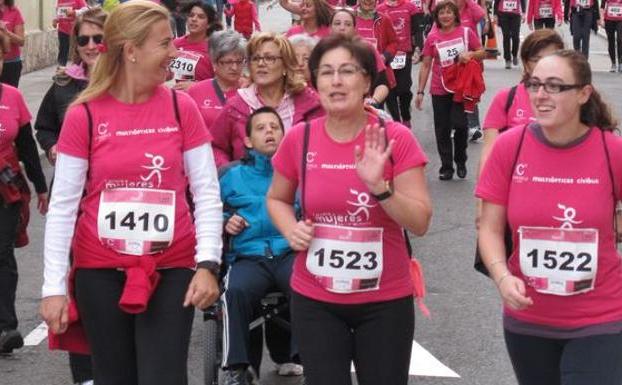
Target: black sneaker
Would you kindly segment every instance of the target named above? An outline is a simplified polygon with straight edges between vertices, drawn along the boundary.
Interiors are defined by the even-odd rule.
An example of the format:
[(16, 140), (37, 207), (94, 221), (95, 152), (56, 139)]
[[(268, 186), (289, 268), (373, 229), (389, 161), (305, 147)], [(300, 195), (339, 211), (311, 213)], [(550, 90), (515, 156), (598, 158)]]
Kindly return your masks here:
[(505, 69), (511, 69), (511, 62), (510, 60), (506, 60), (505, 63)]
[(474, 127), (469, 129), (469, 133), (470, 139), (468, 139), (472, 142), (477, 142), (483, 136), (482, 131), (480, 127)]
[(451, 180), (453, 177), (453, 171), (443, 171), (439, 173), (439, 179), (445, 181)]
[(518, 66), (518, 59), (517, 57), (513, 57), (512, 63), (514, 66)]
[(22, 347), (24, 343), (22, 336), (17, 330), (5, 330), (0, 333), (0, 354), (9, 354), (13, 352), (13, 350), (18, 349)]
[(463, 179), (466, 177), (467, 173), (467, 169), (465, 165), (457, 165), (456, 173), (459, 178)]

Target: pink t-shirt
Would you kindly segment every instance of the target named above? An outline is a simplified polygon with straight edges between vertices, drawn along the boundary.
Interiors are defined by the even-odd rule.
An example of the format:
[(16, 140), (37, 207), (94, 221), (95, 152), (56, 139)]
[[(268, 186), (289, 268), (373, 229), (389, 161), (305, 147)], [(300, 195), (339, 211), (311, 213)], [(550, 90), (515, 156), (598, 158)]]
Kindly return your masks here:
[(506, 103), (509, 96), (510, 88), (506, 88), (499, 91), (494, 97), (490, 105), (484, 120), (484, 129), (489, 129), (504, 130), (519, 125), (523, 125), (534, 120), (533, 114), (528, 93), (523, 83), (521, 83), (517, 86), (513, 101), (507, 113), (505, 110)]
[(19, 132), (19, 128), (30, 122), (31, 116), (21, 92), (17, 89), (7, 84), (0, 84), (0, 91), (1, 95), (0, 100), (0, 156), (14, 152), (14, 148), (13, 143)]
[[(567, 296), (538, 293), (527, 283), (526, 296), (533, 298), (533, 305), (519, 311), (505, 307), (505, 314), (524, 322), (563, 328), (575, 328), (622, 320), (622, 260), (616, 249), (614, 236), (612, 187), (600, 130), (594, 127), (584, 140), (567, 148), (555, 148), (544, 143), (535, 136), (531, 125), (527, 130), (516, 164), (515, 170), (511, 170), (519, 143), (523, 127), (515, 127), (497, 139), (477, 185), (476, 196), (486, 201), (507, 207), (508, 222), (512, 231), (515, 248), (508, 262), (508, 266), (512, 274), (524, 280), (518, 258), (519, 239), (517, 230), (521, 226), (585, 229), (598, 229), (598, 255), (594, 290), (583, 293)], [(605, 133), (618, 201), (622, 190), (622, 139), (610, 133)]]
[[(324, 117), (311, 121), (307, 160), (305, 202), (305, 217), (311, 219), (314, 223), (362, 228), (379, 227), (384, 229), (382, 239), (383, 267), (378, 290), (345, 294), (331, 292), (321, 287), (315, 277), (306, 268), (306, 252), (298, 252), (294, 266), (291, 281), (292, 289), (301, 294), (317, 300), (334, 303), (349, 304), (391, 300), (412, 294), (413, 288), (409, 272), (410, 259), (407, 252), (401, 227), (386, 214), (379, 203), (370, 197), (368, 190), (356, 173), (353, 156), (355, 145), (364, 146), (364, 134), (363, 130), (352, 142), (342, 143), (335, 142), (326, 132)], [(427, 158), (414, 136), (408, 129), (395, 122), (386, 122), (388, 137), (396, 140), (392, 156), (395, 164), (387, 163), (384, 176), (389, 180), (410, 169), (425, 166)], [(301, 186), (301, 162), (304, 131), (304, 122), (295, 126), (288, 131), (272, 161), (275, 170), (296, 185)], [(377, 121), (376, 117), (369, 115), (369, 123)]]
[[(475, 51), (481, 49), (481, 41), (473, 31), (469, 28), (460, 26), (455, 28), (450, 32), (446, 33), (439, 29), (430, 32), (424, 43), (423, 55), (428, 56), (433, 58), (432, 69), (432, 76), (430, 88), (431, 95), (445, 95), (447, 92), (442, 85), (441, 76), (441, 60), (439, 53), (438, 46), (443, 46), (443, 49), (451, 51), (457, 54), (462, 53), (467, 46), (469, 51)], [(465, 45), (465, 36), (468, 41)]]
[(196, 241), (195, 230), (186, 195), (188, 181), (184, 171), (183, 153), (211, 141), (211, 137), (204, 124), (197, 107), (192, 99), (184, 93), (177, 91), (180, 125), (176, 120), (171, 90), (160, 85), (148, 101), (136, 104), (124, 104), (108, 94), (88, 103), (92, 116), (92, 135), (90, 151), (89, 146), (88, 121), (84, 106), (80, 105), (69, 108), (64, 121), (58, 144), (58, 151), (64, 154), (89, 160), (89, 174), (86, 186), (86, 195), (82, 198), (73, 246), (74, 253), (77, 259), (88, 260), (92, 256), (114, 260), (123, 255), (104, 245), (98, 237), (98, 214), (101, 192), (120, 188), (137, 188), (149, 190), (157, 189), (175, 191), (174, 233), (171, 245), (162, 252), (153, 254), (158, 266), (167, 266), (166, 262), (184, 260), (188, 263), (194, 259)]
[(68, 35), (72, 34), (75, 21), (76, 18), (75, 15), (71, 17), (67, 17), (65, 11), (69, 8), (75, 11), (87, 6), (85, 0), (57, 0), (56, 11), (56, 16), (58, 20), (58, 25), (57, 27), (58, 31), (64, 33)]
[(594, 3), (593, 0), (570, 0), (570, 7), (573, 8), (579, 6), (584, 8), (588, 8), (592, 7)]
[(198, 62), (196, 66), (194, 77), (194, 81), (200, 81), (214, 77), (214, 70), (208, 54), (208, 45), (207, 41), (192, 42), (188, 41), (188, 35), (181, 37), (174, 40), (174, 44), (177, 49), (181, 51), (189, 51), (199, 56)]
[(207, 128), (211, 134), (212, 127), (214, 122), (221, 112), (227, 99), (231, 98), (236, 95), (237, 87), (224, 92), (220, 88), (217, 83), (215, 77), (198, 83), (189, 88), (187, 92), (196, 103)]
[(462, 26), (470, 28), (474, 32), (478, 35), (477, 27), (478, 23), (485, 17), (485, 12), (479, 4), (472, 0), (465, 0), (465, 5), (461, 11), (460, 9), (460, 21)]
[(387, 15), (391, 20), (398, 39), (398, 50), (407, 53), (411, 53), (413, 49), (412, 45), (411, 36), (412, 35), (411, 16), (421, 12), (413, 3), (407, 1), (403, 1), (395, 6), (391, 6), (386, 2), (378, 6), (378, 11)]
[(320, 39), (330, 35), (331, 31), (330, 27), (326, 26), (322, 26), (317, 29), (314, 33), (310, 33), (306, 32), (303, 26), (299, 25), (290, 28), (286, 33), (286, 37), (288, 37), (300, 34), (306, 34), (313, 37)]
[(604, 15), (604, 20), (618, 21), (622, 20), (622, 0), (607, 0)]
[(521, 5), (520, 0), (500, 0), (498, 4), (498, 6), (497, 10), (500, 12), (506, 13), (521, 14)]
[[(15, 6), (11, 7), (5, 7), (5, 10), (1, 13), (0, 20), (6, 24), (7, 30), (14, 33), (16, 26), (24, 25), (24, 20), (22, 15), (19, 9)], [(21, 54), (20, 45), (13, 43), (11, 43), (9, 52), (4, 54), (4, 60), (7, 61), (19, 59)]]
[(356, 30), (359, 36), (364, 39), (371, 43), (377, 49), (378, 45), (378, 41), (375, 35), (374, 26), (374, 20), (362, 18), (358, 16), (356, 18)]

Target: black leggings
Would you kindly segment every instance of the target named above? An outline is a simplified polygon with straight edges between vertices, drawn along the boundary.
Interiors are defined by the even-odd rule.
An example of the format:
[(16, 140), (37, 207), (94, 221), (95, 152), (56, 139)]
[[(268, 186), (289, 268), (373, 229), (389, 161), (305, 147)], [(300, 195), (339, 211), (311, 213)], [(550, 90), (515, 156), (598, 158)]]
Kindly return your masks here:
[(571, 15), (571, 29), (573, 37), (573, 46), (574, 50), (582, 52), (587, 59), (589, 56), (590, 36), (593, 18), (594, 15), (592, 9), (584, 9), (579, 11), (573, 11)]
[(407, 52), (405, 67), (394, 71), (397, 83), (395, 87), (390, 90), (386, 102), (390, 113), (393, 119), (398, 122), (406, 122), (410, 123), (411, 117), (410, 109), (413, 96), (411, 89), (412, 85), (412, 77), (411, 73), (412, 67), (412, 54)]
[(517, 334), (504, 330), (505, 341), (519, 385), (620, 385), (622, 381), (622, 334), (600, 335), (570, 339), (554, 339)]
[(407, 385), (412, 343), (414, 332), (414, 306), (412, 296), (390, 301), (350, 305), (335, 304), (316, 301), (296, 293), (292, 293), (292, 318), (293, 334), (298, 342), (307, 385), (351, 385), (350, 362), (354, 361), (359, 385), (377, 385), (382, 384)]
[(19, 86), (19, 81), (21, 76), (22, 68), (22, 61), (20, 60), (18, 61), (4, 62), (1, 74), (0, 75), (0, 83), (4, 83), (12, 86), (16, 88)]
[[(605, 28), (607, 36), (608, 42), (608, 51), (612, 64), (618, 63), (622, 65), (622, 20), (618, 21), (609, 20), (605, 20)], [(615, 49), (617, 44), (617, 50)]]
[(60, 31), (58, 31), (58, 44), (59, 42), (57, 62), (59, 66), (66, 66), (69, 57), (70, 41), (70, 35)]
[(18, 324), (15, 307), (16, 291), (18, 280), (18, 273), (14, 250), (14, 246), (16, 238), (16, 230), (19, 220), (21, 203), (7, 204), (0, 198), (0, 331), (16, 329)]
[(503, 55), (505, 60), (508, 61), (514, 58), (518, 57), (518, 53), (520, 41), (519, 32), (520, 34), (521, 19), (521, 15), (508, 12), (498, 12), (498, 23), (502, 30), (503, 40)]
[(552, 18), (546, 18), (534, 19), (534, 28), (537, 30), (545, 28), (554, 29), (555, 27), (555, 19), (551, 17)]
[[(462, 104), (453, 103), (453, 94), (445, 95), (432, 95), (432, 101), (435, 131), (438, 152), (441, 159), (440, 173), (454, 171), (453, 163), (460, 165), (466, 164), (467, 158), (467, 142), (468, 138), (467, 119)], [(452, 130), (454, 131), (453, 140), (451, 136)]]
[(186, 291), (194, 272), (189, 269), (167, 269), (159, 270), (161, 277), (158, 285), (150, 300), (146, 311), (139, 314), (130, 314), (121, 310), (118, 304), (125, 282), (125, 272), (105, 269), (78, 269), (75, 276), (75, 293), (80, 316), (91, 348), (94, 379), (95, 384), (110, 385), (187, 385), (187, 359), (194, 309), (191, 305), (185, 309), (182, 305)]

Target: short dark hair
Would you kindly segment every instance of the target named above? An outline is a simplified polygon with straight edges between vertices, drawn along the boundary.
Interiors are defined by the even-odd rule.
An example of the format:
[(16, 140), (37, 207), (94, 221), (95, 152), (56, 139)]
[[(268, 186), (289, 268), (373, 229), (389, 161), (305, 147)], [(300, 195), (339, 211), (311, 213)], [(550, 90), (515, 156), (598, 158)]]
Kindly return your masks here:
[(437, 4), (435, 9), (433, 13), (433, 19), (438, 28), (442, 28), (439, 19), (439, 14), (441, 10), (448, 9), (454, 14), (455, 18), (455, 25), (460, 25), (460, 11), (457, 5), (453, 1), (449, 0), (443, 0)]
[(346, 7), (335, 7), (333, 12), (331, 16), (329, 25), (333, 26), (332, 25), (332, 24), (336, 15), (337, 14), (341, 12), (347, 14), (352, 18), (353, 26), (356, 26), (356, 15), (353, 9)]
[(343, 48), (347, 50), (370, 78), (370, 88), (375, 82), (377, 75), (376, 61), (372, 46), (357, 36), (350, 37), (339, 34), (332, 34), (322, 39), (315, 47), (311, 53), (308, 64), (311, 74), (311, 81), (314, 88), (317, 88), (317, 71), (322, 57), (329, 51), (339, 48)]
[(214, 7), (200, 0), (195, 0), (184, 4), (182, 9), (182, 13), (187, 16), (191, 12), (192, 8), (197, 7), (203, 10), (207, 17), (208, 25), (206, 36), (209, 37), (213, 32), (218, 31), (223, 29), (222, 25), (217, 19), (217, 15), (216, 11)]
[(277, 118), (280, 127), (283, 132), (284, 130), (284, 125), (280, 116), (277, 111), (273, 107), (267, 106), (262, 106), (252, 112), (249, 116), (245, 128), (247, 138), (251, 136), (252, 128), (252, 121), (254, 117), (260, 114), (265, 113), (270, 113), (274, 114)]

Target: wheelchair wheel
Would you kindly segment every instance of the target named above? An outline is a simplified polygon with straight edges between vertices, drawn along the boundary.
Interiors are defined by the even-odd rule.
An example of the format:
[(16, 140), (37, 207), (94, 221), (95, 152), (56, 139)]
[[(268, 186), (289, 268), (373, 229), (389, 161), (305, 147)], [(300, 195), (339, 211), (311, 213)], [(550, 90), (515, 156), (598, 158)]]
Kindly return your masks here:
[(220, 338), (218, 321), (215, 319), (209, 318), (204, 321), (205, 327), (204, 350), (204, 385), (218, 385), (219, 381), (219, 369), (221, 360), (219, 356), (219, 352)]

